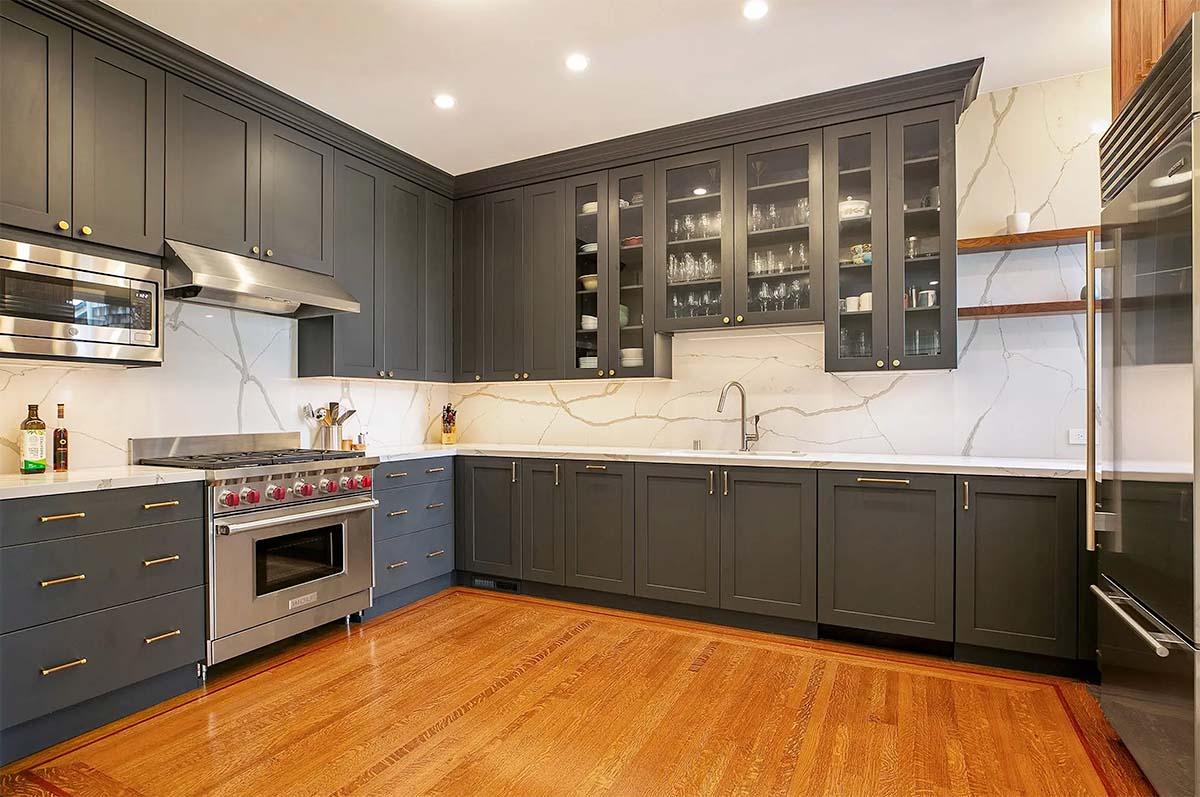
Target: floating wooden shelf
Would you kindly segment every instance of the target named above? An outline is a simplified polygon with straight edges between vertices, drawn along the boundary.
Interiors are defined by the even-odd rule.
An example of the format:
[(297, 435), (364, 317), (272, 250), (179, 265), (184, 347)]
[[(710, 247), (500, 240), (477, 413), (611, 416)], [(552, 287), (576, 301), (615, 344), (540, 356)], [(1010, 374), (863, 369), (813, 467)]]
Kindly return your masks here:
[(1086, 233), (1090, 230), (1099, 234), (1099, 227), (1076, 227), (1070, 228), (1037, 231), (1019, 234), (958, 239), (958, 252), (963, 254), (974, 253), (982, 253), (1086, 243)]
[(1086, 312), (1086, 302), (1082, 300), (1057, 301), (1015, 304), (959, 307), (958, 312), (959, 318), (1025, 317), (1031, 316), (1073, 314)]

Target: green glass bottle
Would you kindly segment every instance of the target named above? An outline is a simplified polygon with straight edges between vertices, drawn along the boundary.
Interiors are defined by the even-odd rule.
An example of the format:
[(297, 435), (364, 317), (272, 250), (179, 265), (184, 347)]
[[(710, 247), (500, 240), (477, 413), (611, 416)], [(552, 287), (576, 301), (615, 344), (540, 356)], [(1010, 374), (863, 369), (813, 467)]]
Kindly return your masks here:
[(38, 416), (38, 404), (29, 404), (27, 417), (20, 425), (20, 452), (21, 466), (20, 470), (22, 474), (35, 474), (44, 473), (47, 468), (46, 425)]

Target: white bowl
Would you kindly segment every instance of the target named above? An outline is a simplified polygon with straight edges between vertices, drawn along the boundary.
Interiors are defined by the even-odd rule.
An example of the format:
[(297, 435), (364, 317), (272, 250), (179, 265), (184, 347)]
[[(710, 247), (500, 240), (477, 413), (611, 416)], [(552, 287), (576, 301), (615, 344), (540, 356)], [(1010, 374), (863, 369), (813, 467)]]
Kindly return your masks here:
[(623, 358), (640, 358), (644, 356), (644, 347), (629, 347), (620, 349), (620, 356)]
[(589, 201), (582, 204), (580, 212), (583, 214), (592, 214), (598, 211), (598, 201)]
[(598, 289), (598, 274), (586, 274), (578, 277), (578, 280), (583, 289), (590, 291)]
[(587, 254), (596, 253), (598, 250), (598, 243), (584, 243), (579, 249), (580, 254)]
[(856, 200), (852, 198), (848, 198), (838, 204), (839, 219), (842, 220), (865, 218), (870, 215), (870, 202), (866, 200)]
[(580, 368), (590, 369), (594, 369), (598, 367), (598, 357), (580, 357), (578, 360)]
[(588, 315), (580, 315), (580, 328), (584, 330), (596, 330), (598, 327), (598, 319), (596, 316)]

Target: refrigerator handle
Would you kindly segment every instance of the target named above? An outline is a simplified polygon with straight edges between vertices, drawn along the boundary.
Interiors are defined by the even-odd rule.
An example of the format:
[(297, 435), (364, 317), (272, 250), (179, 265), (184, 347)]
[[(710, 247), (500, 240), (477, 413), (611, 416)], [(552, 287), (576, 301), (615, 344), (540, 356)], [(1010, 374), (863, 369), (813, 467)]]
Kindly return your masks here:
[(1085, 268), (1086, 300), (1086, 429), (1086, 466), (1085, 487), (1086, 549), (1094, 552), (1096, 541), (1096, 436), (1096, 314), (1095, 231), (1090, 229), (1086, 232), (1086, 264)]

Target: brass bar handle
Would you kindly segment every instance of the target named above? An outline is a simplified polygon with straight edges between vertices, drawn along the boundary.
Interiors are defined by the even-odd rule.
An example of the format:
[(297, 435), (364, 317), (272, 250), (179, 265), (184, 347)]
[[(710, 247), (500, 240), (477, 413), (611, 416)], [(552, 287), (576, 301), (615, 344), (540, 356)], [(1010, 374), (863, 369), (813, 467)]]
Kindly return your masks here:
[(427, 554), (427, 558), (433, 558), (441, 556), (445, 554), (445, 549), (439, 549), (434, 551)]
[(962, 484), (963, 490), (963, 510), (968, 512), (970, 507), (969, 500), (969, 481), (964, 480)]
[(148, 645), (170, 638), (181, 635), (181, 629), (178, 629), (149, 637), (144, 638), (144, 643)]
[(166, 501), (143, 504), (143, 509), (146, 510), (175, 507), (179, 506), (181, 502), (178, 500), (170, 500)]
[(180, 555), (172, 555), (154, 559), (143, 560), (143, 566), (148, 567), (180, 560)]
[(46, 676), (58, 672), (79, 666), (87, 664), (87, 658), (80, 658), (73, 661), (58, 665), (46, 668), (41, 668), (40, 672), (42, 676)]
[(884, 478), (876, 477), (857, 477), (857, 483), (891, 484), (904, 485), (909, 485), (911, 480), (905, 479)]
[(408, 561), (401, 561), (387, 565), (387, 570), (395, 569), (409, 565)]
[(406, 472), (396, 472), (392, 473), (386, 474), (386, 478), (396, 478), (407, 477), (409, 474)]
[(728, 470), (722, 470), (722, 480), (723, 484), (722, 489), (722, 496), (729, 496), (729, 474)]
[(708, 495), (714, 495), (715, 488), (714, 484), (715, 476), (715, 471), (710, 468), (708, 476)]
[(64, 514), (47, 516), (40, 516), (40, 522), (43, 523), (59, 521), (71, 519), (82, 519), (86, 517), (86, 512), (76, 512)]
[(435, 509), (441, 508), (445, 506), (445, 502), (435, 502), (427, 505), (426, 509), (430, 510)]
[(554, 486), (557, 487), (560, 485), (560, 467), (559, 463), (554, 463)]
[(53, 579), (40, 581), (39, 583), (42, 588), (70, 582), (82, 581), (86, 579), (86, 575), (81, 573), (74, 575)]
[(511, 483), (517, 483), (517, 462), (513, 461), (511, 464)]
[(440, 473), (445, 471), (445, 467), (440, 466), (438, 467), (427, 468), (425, 472), (428, 474)]
[(1086, 257), (1085, 276), (1086, 306), (1085, 327), (1086, 355), (1085, 376), (1086, 386), (1085, 411), (1086, 437), (1085, 516), (1085, 549), (1090, 552), (1096, 550), (1096, 502), (1097, 496), (1096, 473), (1097, 444), (1096, 437), (1096, 319), (1095, 231), (1089, 229), (1086, 234), (1085, 253)]
[(587, 464), (584, 469), (591, 470), (599, 470), (603, 471), (608, 469), (606, 465), (601, 465)]
[(405, 509), (400, 509), (388, 513), (387, 516), (392, 517), (400, 516), (408, 514), (409, 510)]

